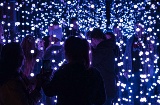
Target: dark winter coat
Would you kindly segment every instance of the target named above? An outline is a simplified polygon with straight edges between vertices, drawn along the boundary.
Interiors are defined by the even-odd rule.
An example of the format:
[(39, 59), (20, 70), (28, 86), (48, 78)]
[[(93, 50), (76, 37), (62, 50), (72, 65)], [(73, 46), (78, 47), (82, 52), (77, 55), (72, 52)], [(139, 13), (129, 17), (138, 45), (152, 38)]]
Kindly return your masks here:
[(30, 90), (29, 86), (30, 85), (28, 79), (25, 77), (21, 75), (23, 74), (16, 73), (9, 75), (11, 74), (5, 75), (4, 73), (0, 72), (0, 105), (37, 105), (38, 102), (41, 98), (40, 89), (36, 88), (35, 89), (31, 91), (31, 88)]
[(100, 74), (96, 69), (92, 68), (86, 70), (86, 69), (83, 65), (79, 64), (67, 64), (63, 66), (54, 74), (53, 80), (52, 78), (51, 82), (46, 83), (43, 87), (44, 93), (48, 96), (56, 96), (56, 94), (58, 98), (57, 101), (57, 105), (91, 105), (93, 104), (98, 105), (102, 105), (105, 101), (105, 93), (104, 88), (103, 81)]
[(116, 86), (115, 79), (116, 81), (115, 70), (115, 60), (114, 47), (115, 47), (113, 43), (109, 41), (105, 41), (107, 40), (100, 42), (95, 49), (92, 49), (92, 66), (98, 69), (102, 76), (105, 86), (106, 95), (108, 99), (113, 98), (115, 97), (116, 93)]

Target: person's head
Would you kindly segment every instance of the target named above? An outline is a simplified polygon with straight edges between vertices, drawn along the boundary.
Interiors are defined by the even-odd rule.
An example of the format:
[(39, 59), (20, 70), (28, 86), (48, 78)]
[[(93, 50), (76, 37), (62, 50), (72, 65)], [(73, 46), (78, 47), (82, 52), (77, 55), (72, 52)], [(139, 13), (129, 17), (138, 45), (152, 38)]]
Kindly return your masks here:
[(75, 30), (79, 29), (78, 20), (76, 17), (72, 17), (70, 20), (70, 24), (73, 24), (73, 29), (77, 29)]
[(38, 53), (38, 49), (36, 47), (35, 40), (33, 36), (29, 35), (27, 35), (23, 40), (21, 44), (23, 51), (24, 51), (25, 59), (30, 61), (36, 58), (38, 54), (36, 53)]
[(59, 23), (57, 21), (53, 21), (49, 26), (49, 31), (54, 30), (59, 28)]
[(1, 65), (5, 67), (2, 67), (7, 69), (5, 70), (13, 70), (15, 71), (9, 71), (12, 72), (16, 72), (15, 70), (20, 70), (18, 69), (22, 66), (24, 57), (23, 52), (23, 51), (20, 44), (15, 42), (10, 42), (12, 43), (9, 43), (3, 46), (1, 54), (1, 63), (4, 65)]
[(65, 55), (68, 62), (76, 62), (83, 63), (88, 69), (90, 61), (89, 58), (89, 44), (87, 40), (85, 39), (84, 39), (77, 37), (72, 36), (67, 39), (66, 40), (64, 45)]
[(94, 28), (90, 35), (91, 43), (92, 46), (95, 47), (102, 41), (107, 39), (106, 38), (102, 30), (98, 28)]
[(44, 40), (40, 38), (37, 38), (36, 41), (36, 45), (39, 51), (40, 50), (44, 50)]

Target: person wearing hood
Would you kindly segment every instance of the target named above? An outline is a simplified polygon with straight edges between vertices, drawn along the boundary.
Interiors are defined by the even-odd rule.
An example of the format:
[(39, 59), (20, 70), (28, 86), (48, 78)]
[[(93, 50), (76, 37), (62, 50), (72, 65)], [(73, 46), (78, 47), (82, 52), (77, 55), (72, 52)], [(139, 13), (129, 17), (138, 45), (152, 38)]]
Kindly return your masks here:
[(104, 82), (105, 88), (105, 92), (107, 97), (106, 101), (104, 105), (111, 105), (113, 100), (116, 96), (116, 83), (115, 66), (115, 57), (114, 50), (115, 46), (113, 42), (107, 40), (105, 34), (98, 28), (94, 28), (90, 35), (92, 50), (92, 62), (91, 62), (93, 67), (97, 68), (101, 74)]

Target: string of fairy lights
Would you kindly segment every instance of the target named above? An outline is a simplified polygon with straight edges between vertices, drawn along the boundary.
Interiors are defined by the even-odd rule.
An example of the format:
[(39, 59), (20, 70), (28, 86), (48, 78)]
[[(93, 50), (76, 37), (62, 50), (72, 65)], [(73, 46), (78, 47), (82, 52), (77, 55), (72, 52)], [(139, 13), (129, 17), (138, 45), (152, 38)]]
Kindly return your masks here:
[[(3, 11), (5, 6), (7, 6), (5, 12), (7, 11), (7, 13), (2, 13), (2, 23), (6, 34), (4, 34), (5, 39), (9, 39), (9, 41), (7, 40), (3, 40), (3, 42), (10, 42), (10, 36), (8, 36), (8, 34), (11, 30), (11, 25), (14, 25), (16, 28), (16, 35), (15, 39), (20, 39), (24, 38), (27, 34), (31, 34), (37, 38), (38, 37), (48, 36), (48, 26), (52, 24), (53, 21), (57, 21), (63, 28), (70, 26), (70, 21), (69, 21), (71, 17), (76, 17), (78, 18), (80, 27), (79, 27), (81, 31), (85, 32), (89, 30), (89, 28), (100, 27), (103, 29), (107, 28), (106, 27), (106, 15), (105, 0), (87, 0), (89, 1), (75, 0), (68, 1), (60, 0), (49, 0), (51, 1), (45, 0), (16, 0), (18, 1), (13, 0), (15, 3), (15, 8), (11, 8), (11, 3), (4, 1), (0, 3), (0, 9), (1, 7)], [(10, 22), (10, 17), (8, 17), (9, 13), (11, 9), (15, 9), (17, 17), (16, 18), (15, 24)]]
[[(142, 69), (140, 69), (141, 73), (140, 75), (141, 79), (140, 88), (140, 96), (135, 97), (137, 98), (143, 103), (148, 103), (148, 105), (155, 102), (160, 103), (160, 99), (159, 94), (154, 93), (156, 89), (159, 85), (160, 77), (158, 73), (159, 73), (159, 68), (157, 62), (159, 58), (157, 54), (158, 54), (157, 48), (159, 45), (159, 36), (160, 20), (159, 16), (160, 16), (159, 8), (160, 6), (160, 2), (157, 0), (115, 0), (112, 2), (111, 15), (111, 24), (110, 28), (112, 29), (116, 26), (120, 32), (123, 36), (124, 37), (130, 38), (138, 32), (143, 31), (142, 34), (144, 34), (147, 39), (146, 43), (142, 42), (143, 48), (139, 55), (142, 62), (140, 62), (144, 65)], [(134, 91), (132, 90), (133, 88), (134, 83), (133, 82), (134, 74), (132, 74), (131, 70), (127, 70), (121, 69), (119, 73), (122, 79), (126, 70), (129, 74), (128, 75), (128, 82), (124, 81), (118, 81), (117, 85), (121, 91), (120, 90), (118, 101), (121, 102), (128, 102), (132, 103), (134, 99), (133, 96)], [(124, 58), (124, 51), (123, 47), (127, 47), (126, 46), (125, 40), (120, 40), (124, 38), (120, 37), (119, 37), (116, 43), (119, 46), (121, 53), (120, 59)], [(120, 61), (119, 67), (123, 68), (123, 62)], [(144, 71), (148, 71), (146, 70), (152, 71), (152, 73), (144, 73)], [(153, 52), (150, 48), (149, 50), (151, 44), (154, 48)], [(136, 23), (137, 24), (141, 26), (141, 28), (137, 27), (135, 28)], [(126, 90), (128, 95), (126, 98)], [(116, 31), (115, 34), (117, 34)]]
[[(78, 19), (79, 23), (79, 27), (80, 31), (84, 34), (81, 36), (85, 37), (86, 32), (91, 29), (95, 27), (101, 27), (101, 29), (106, 29), (106, 25), (107, 21), (106, 16), (106, 6), (105, 8), (106, 3), (105, 0), (9, 0), (14, 2), (11, 3), (15, 3), (14, 6), (16, 8), (13, 8), (13, 5), (5, 0), (0, 2), (0, 7), (3, 13), (2, 14), (2, 18), (1, 22), (4, 30), (4, 33), (1, 39), (2, 39), (4, 44), (12, 41), (12, 39), (17, 42), (21, 42), (26, 35), (32, 35), (37, 39), (36, 42), (37, 43), (39, 42), (37, 41), (45, 36), (48, 36), (48, 26), (52, 25), (53, 22), (56, 21), (60, 24), (60, 27), (62, 27), (63, 31), (63, 35), (65, 35), (65, 30), (64, 30), (66, 27), (70, 27), (70, 20), (72, 17), (76, 17)], [(15, 11), (16, 17), (16, 19), (14, 18), (14, 23), (11, 23), (9, 20), (14, 17), (9, 17), (10, 16), (9, 12), (14, 9), (16, 12)], [(14, 37), (7, 33), (10, 33), (12, 29), (11, 25), (15, 26), (15, 33)], [(56, 62), (60, 67), (65, 61), (65, 59), (64, 58), (64, 60), (58, 63)], [(58, 70), (57, 64), (54, 68), (54, 70)], [(37, 64), (41, 60), (37, 59), (36, 59)], [(29, 75), (34, 76), (35, 73), (32, 73)], [(31, 53), (34, 53), (34, 50), (31, 50)], [(55, 63), (55, 61), (53, 58), (52, 62)], [(43, 98), (42, 101), (41, 105), (43, 105)], [(3, 11), (5, 7), (6, 11)], [(54, 53), (56, 57), (56, 52), (54, 52)], [(55, 103), (56, 101), (56, 97), (54, 101)]]
[[(141, 51), (140, 56), (147, 56), (144, 58), (142, 58), (142, 64), (145, 64), (144, 69), (151, 69), (155, 72), (151, 74), (145, 74), (142, 69), (141, 72), (140, 96), (136, 97), (143, 103), (151, 104), (152, 102), (156, 102), (160, 103), (160, 96), (154, 94), (155, 89), (160, 83), (159, 68), (157, 62), (158, 58), (158, 52), (156, 48), (159, 46), (160, 28), (160, 2), (157, 0), (113, 0), (112, 2), (110, 15), (111, 15), (110, 22), (111, 20), (110, 28), (111, 30), (116, 26), (119, 32), (114, 34), (120, 34), (123, 36), (117, 38), (116, 43), (119, 47), (121, 56), (115, 59), (119, 67), (119, 76), (121, 79), (124, 75), (125, 71), (129, 72), (128, 76), (128, 80), (124, 82), (123, 80), (119, 79), (117, 82), (118, 89), (120, 90), (118, 95), (117, 104), (119, 103), (128, 102), (132, 103), (133, 99), (133, 92), (132, 88), (134, 84), (132, 80), (134, 76), (130, 70), (123, 69), (123, 62), (125, 49), (127, 41), (130, 38), (138, 32), (143, 30), (143, 34), (147, 36), (147, 45), (142, 42), (144, 46), (145, 51)], [(13, 25), (15, 28), (16, 34), (13, 39), (17, 42), (20, 42), (26, 35), (31, 34), (36, 38), (43, 38), (44, 36), (48, 36), (48, 28), (54, 20), (58, 21), (62, 29), (70, 26), (70, 21), (69, 21), (71, 17), (77, 17), (79, 22), (80, 30), (83, 33), (84, 37), (86, 32), (96, 27), (100, 27), (104, 31), (106, 31), (106, 24), (108, 20), (106, 18), (106, 0), (16, 0), (11, 0), (15, 4), (15, 8), (12, 8), (11, 3), (5, 0), (0, 2), (1, 15), (1, 22), (4, 30), (4, 34), (1, 38), (4, 44), (10, 42), (11, 42), (11, 36), (10, 34), (13, 29)], [(14, 24), (10, 19), (10, 11), (14, 9), (16, 12), (16, 18)], [(150, 44), (154, 46), (154, 51), (148, 50)], [(135, 23), (142, 27), (141, 28), (135, 27)], [(151, 62), (151, 56), (154, 56), (154, 60), (155, 61)], [(63, 35), (65, 35), (65, 31), (63, 30)]]
[(16, 2), (16, 6), (18, 6), (15, 8), (17, 12), (21, 17), (21, 23), (19, 24), (22, 30), (23, 31), (19, 33), (23, 33), (23, 36), (26, 33), (31, 33), (35, 35), (37, 37), (47, 36), (48, 34), (48, 27), (54, 20), (58, 21), (63, 28), (70, 25), (69, 21), (71, 17), (77, 17), (79, 20), (80, 30), (82, 31), (86, 31), (90, 28), (94, 27), (98, 27), (105, 28), (106, 24), (105, 8), (105, 4), (104, 0), (100, 0), (97, 2), (93, 0), (80, 2), (80, 1), (75, 0), (69, 1), (57, 0), (59, 1), (54, 0), (50, 1), (41, 0), (37, 1), (29, 0), (24, 0), (24, 1), (20, 3)]

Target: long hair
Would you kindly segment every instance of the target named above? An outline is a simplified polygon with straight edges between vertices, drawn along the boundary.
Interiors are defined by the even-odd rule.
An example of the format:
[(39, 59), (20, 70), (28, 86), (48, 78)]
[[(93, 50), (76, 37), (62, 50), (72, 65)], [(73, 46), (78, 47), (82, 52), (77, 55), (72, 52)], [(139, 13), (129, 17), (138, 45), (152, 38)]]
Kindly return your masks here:
[[(25, 58), (24, 68), (23, 73), (27, 76), (29, 76), (32, 71), (33, 71), (35, 63), (36, 63), (36, 59), (39, 55), (38, 54), (38, 48), (36, 48), (35, 44), (35, 40), (33, 36), (29, 35), (27, 36), (23, 39), (23, 40), (21, 44), (24, 54)], [(35, 52), (31, 53), (31, 51), (32, 50)]]
[(69, 62), (76, 62), (83, 63), (88, 69), (90, 61), (89, 56), (89, 45), (86, 39), (84, 39), (77, 37), (72, 36), (67, 39), (66, 40), (64, 46), (65, 53), (66, 57)]
[[(29, 35), (27, 36), (23, 39), (23, 40), (21, 44), (23, 51), (24, 51), (25, 59), (29, 60), (33, 60), (32, 59), (37, 57), (38, 51), (38, 50), (35, 45), (35, 40), (33, 36)], [(34, 50), (34, 53), (31, 53), (31, 50)]]

